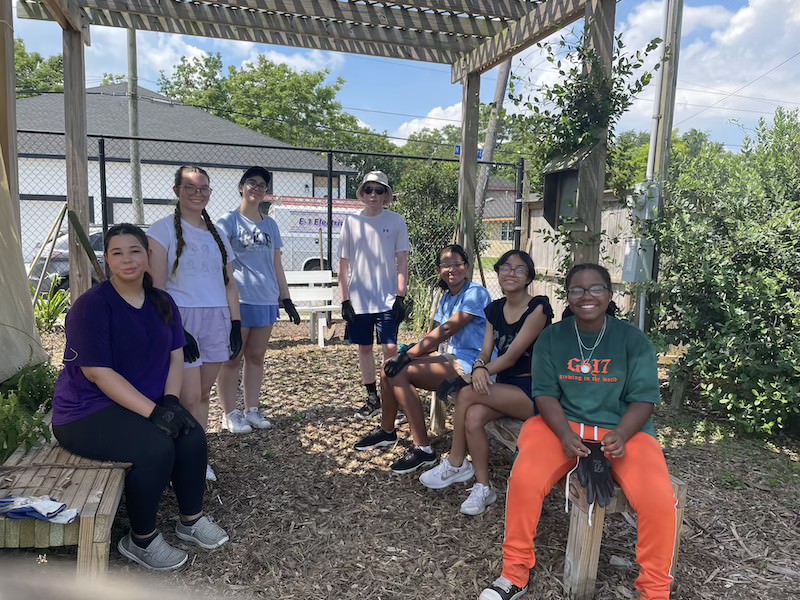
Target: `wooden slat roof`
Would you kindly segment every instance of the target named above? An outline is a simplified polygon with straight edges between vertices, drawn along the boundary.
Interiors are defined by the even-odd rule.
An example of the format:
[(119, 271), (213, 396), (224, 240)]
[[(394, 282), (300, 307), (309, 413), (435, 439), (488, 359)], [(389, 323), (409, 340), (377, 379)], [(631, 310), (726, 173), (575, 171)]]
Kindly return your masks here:
[[(562, 27), (582, 17), (587, 0), (423, 0), (417, 1), (329, 0), (67, 0), (83, 12), (92, 24), (198, 36), (449, 64), (453, 65), (453, 81), (462, 80), (468, 72), (483, 72)], [(20, 17), (44, 20), (56, 20), (49, 7), (54, 0), (18, 0), (17, 9)]]

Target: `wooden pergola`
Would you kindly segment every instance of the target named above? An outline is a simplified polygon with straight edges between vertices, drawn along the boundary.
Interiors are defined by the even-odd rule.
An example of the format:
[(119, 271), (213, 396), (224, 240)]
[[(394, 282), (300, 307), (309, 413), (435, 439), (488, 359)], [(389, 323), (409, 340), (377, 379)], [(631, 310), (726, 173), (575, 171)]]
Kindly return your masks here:
[[(68, 203), (84, 224), (88, 223), (88, 176), (84, 60), (84, 46), (90, 43), (90, 25), (96, 25), (297, 47), (436, 63), (451, 64), (452, 82), (463, 86), (462, 141), (459, 182), (460, 229), (459, 238), (469, 252), (472, 248), (476, 189), (480, 74), (582, 17), (591, 23), (590, 42), (609, 70), (612, 51), (616, 0), (229, 0), (207, 1), (185, 0), (17, 0), (18, 15), (23, 18), (57, 21), (62, 26), (65, 79), (65, 121)], [(3, 82), (0, 132), (5, 156), (14, 156), (13, 86)], [(80, 293), (90, 286), (89, 263), (80, 253), (71, 252), (70, 278), (72, 293)], [(600, 171), (594, 181), (598, 208), (603, 189), (604, 174)], [(591, 233), (599, 231), (599, 209), (594, 230), (590, 227), (585, 258), (592, 259)], [(10, 181), (16, 182), (16, 164), (9, 165)], [(7, 5), (10, 14), (10, 0), (0, 0)], [(8, 27), (1, 34), (8, 37)], [(7, 53), (4, 63), (10, 65)], [(8, 39), (0, 47), (8, 47)]]

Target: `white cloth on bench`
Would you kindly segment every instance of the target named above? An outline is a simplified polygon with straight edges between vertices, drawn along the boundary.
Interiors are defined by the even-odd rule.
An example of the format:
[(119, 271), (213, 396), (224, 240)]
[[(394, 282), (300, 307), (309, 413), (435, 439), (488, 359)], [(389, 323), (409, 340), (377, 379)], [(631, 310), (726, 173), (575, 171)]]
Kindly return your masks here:
[(0, 500), (0, 513), (8, 518), (19, 519), (31, 518), (61, 524), (70, 524), (78, 517), (79, 511), (75, 509), (67, 509), (65, 504), (54, 500), (48, 496), (6, 496)]

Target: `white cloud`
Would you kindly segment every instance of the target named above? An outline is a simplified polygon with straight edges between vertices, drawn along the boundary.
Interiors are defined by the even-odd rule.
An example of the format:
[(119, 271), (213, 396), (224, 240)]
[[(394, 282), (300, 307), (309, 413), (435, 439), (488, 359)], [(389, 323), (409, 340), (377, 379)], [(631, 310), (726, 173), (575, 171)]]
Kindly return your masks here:
[(264, 46), (254, 46), (247, 57), (242, 61), (242, 65), (255, 62), (259, 55), (263, 56), (271, 62), (286, 65), (296, 72), (316, 72), (326, 69), (331, 72), (335, 72), (343, 67), (345, 59), (343, 54), (316, 50), (302, 51), (295, 51), (291, 53), (287, 53), (275, 50), (264, 50)]
[[(428, 112), (425, 118), (415, 118), (401, 124), (392, 135), (402, 138), (407, 138), (412, 134), (427, 129), (437, 129), (445, 127), (447, 125), (456, 125), (460, 122), (462, 109), (460, 102), (447, 107), (435, 107)], [(400, 147), (405, 144), (405, 140), (395, 140)]]

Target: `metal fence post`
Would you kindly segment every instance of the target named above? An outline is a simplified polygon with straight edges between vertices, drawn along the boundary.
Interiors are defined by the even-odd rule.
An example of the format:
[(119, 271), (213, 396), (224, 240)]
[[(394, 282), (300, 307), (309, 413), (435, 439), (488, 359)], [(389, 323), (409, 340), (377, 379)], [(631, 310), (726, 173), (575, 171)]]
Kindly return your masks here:
[(109, 224), (109, 210), (107, 193), (106, 170), (106, 164), (105, 141), (104, 137), (98, 140), (98, 160), (99, 166), (100, 188), (101, 210), (102, 229), (104, 238), (107, 232)]
[[(328, 269), (333, 270), (333, 238), (332, 240), (333, 231), (333, 152), (327, 152), (327, 194), (328, 198), (327, 209), (327, 251)], [(322, 270), (322, 264), (319, 269)]]
[(516, 171), (516, 190), (514, 220), (514, 249), (519, 250), (521, 246), (522, 220), (522, 209), (524, 186), (524, 159), (520, 158), (517, 164)]

